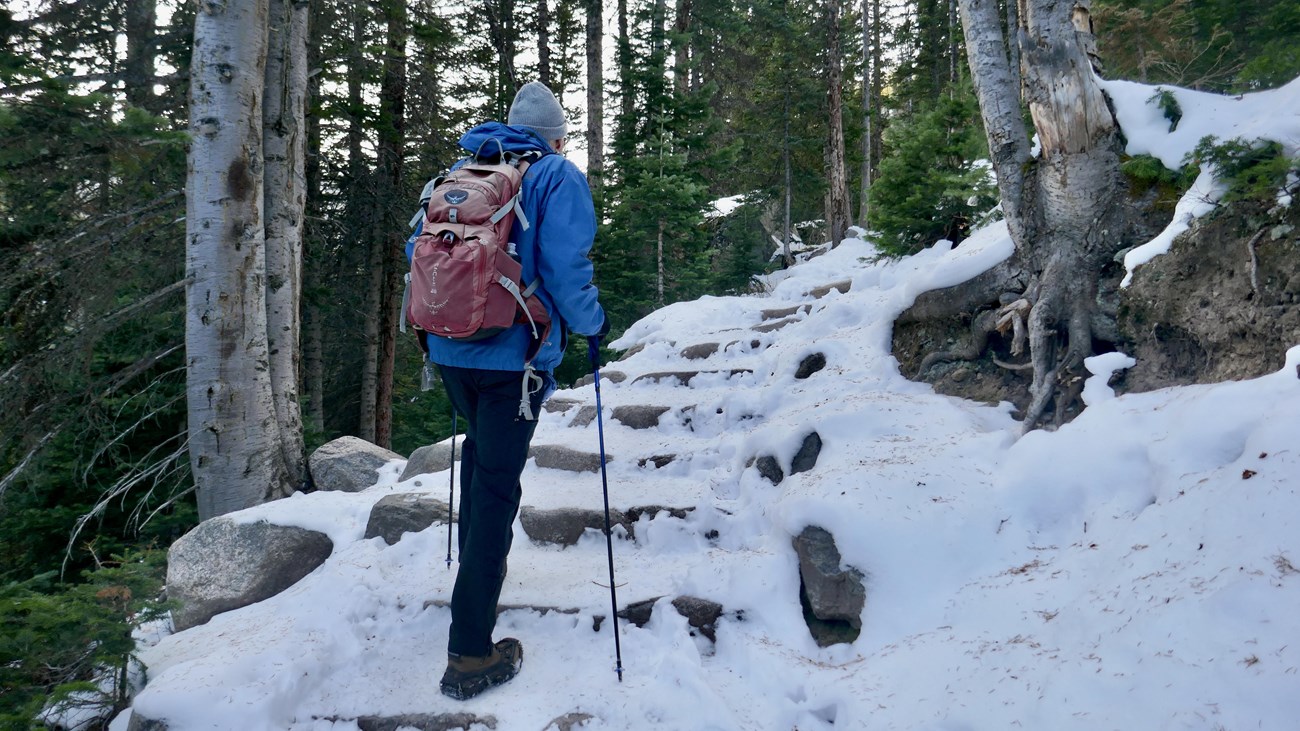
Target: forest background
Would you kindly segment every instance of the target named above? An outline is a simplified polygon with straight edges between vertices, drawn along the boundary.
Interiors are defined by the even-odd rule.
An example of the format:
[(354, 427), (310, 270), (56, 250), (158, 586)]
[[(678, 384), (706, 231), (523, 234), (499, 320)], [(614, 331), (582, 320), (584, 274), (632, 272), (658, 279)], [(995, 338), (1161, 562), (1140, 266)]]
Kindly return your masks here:
[[(747, 292), (753, 274), (783, 265), (783, 243), (837, 241), (850, 221), (872, 231), (890, 254), (907, 254), (944, 237), (957, 241), (992, 214), (998, 196), (983, 159), (989, 155), (967, 67), (955, 0), (677, 0), (428, 2), (308, 3), (308, 67), (300, 393), (307, 448), (350, 433), (404, 453), (451, 435), (450, 408), (440, 390), (420, 391), (418, 350), (394, 325), (404, 263), (400, 252), (421, 185), (458, 159), (458, 135), (477, 121), (503, 118), (518, 85), (537, 78), (552, 86), (571, 113), (572, 140), (584, 159), (602, 223), (595, 248), (597, 282), (617, 333), (658, 306), (705, 295)], [(27, 728), (50, 701), (89, 689), (96, 670), (130, 665), (130, 628), (154, 611), (166, 546), (198, 522), (188, 450), (185, 375), (186, 167), (195, 4), (161, 0), (49, 0), (7, 4), (0, 16), (0, 424), (0, 727)], [(1300, 75), (1300, 3), (1259, 0), (1097, 0), (1091, 8), (1107, 76), (1233, 93), (1276, 86)], [(556, 375), (566, 384), (584, 374), (584, 355), (575, 348)], [(718, 216), (712, 201), (742, 195), (740, 206)], [(123, 704), (126, 683), (119, 683), (109, 705)]]

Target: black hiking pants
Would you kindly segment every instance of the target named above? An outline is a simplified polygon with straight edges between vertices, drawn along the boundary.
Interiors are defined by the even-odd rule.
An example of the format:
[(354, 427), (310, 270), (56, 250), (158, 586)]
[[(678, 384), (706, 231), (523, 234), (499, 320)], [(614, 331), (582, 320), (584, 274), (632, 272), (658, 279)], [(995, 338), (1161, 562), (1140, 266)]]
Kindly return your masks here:
[[(491, 653), (498, 601), (504, 579), (506, 560), (513, 538), (512, 526), (519, 510), (522, 493), (520, 479), (537, 422), (519, 417), (523, 371), (500, 371), (438, 366), (450, 400), (467, 425), (461, 450), (461, 471), (458, 525), (459, 565), (451, 601), (452, 618), (448, 647), (449, 654), (485, 657)], [(530, 395), (534, 414), (538, 414), (546, 387)]]

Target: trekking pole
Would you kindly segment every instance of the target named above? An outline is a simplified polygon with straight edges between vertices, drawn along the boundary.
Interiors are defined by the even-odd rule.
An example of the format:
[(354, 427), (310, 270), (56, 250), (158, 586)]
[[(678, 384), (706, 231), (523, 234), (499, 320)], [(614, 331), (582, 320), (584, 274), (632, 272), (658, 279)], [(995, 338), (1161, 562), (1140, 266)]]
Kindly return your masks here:
[(456, 449), (456, 437), (458, 428), (456, 408), (452, 405), (453, 427), (450, 461), (449, 493), (448, 508), (448, 531), (446, 565), (448, 569), (452, 566), (452, 522), (454, 498), (455, 465)]
[(609, 505), (609, 497), (603, 427), (600, 387), (598, 337), (588, 338), (589, 348), (589, 355), (592, 365), (596, 400), (602, 486), (603, 490), (609, 578), (611, 601), (612, 623), (616, 652), (616, 673), (621, 684), (623, 669), (621, 658), (621, 647), (617, 621), (618, 615), (612, 545), (612, 530)]

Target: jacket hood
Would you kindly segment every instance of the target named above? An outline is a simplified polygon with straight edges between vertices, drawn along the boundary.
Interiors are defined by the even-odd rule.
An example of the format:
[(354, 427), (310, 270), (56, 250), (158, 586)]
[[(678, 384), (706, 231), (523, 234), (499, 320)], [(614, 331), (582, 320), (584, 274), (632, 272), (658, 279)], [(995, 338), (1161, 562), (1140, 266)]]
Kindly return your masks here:
[(459, 141), (460, 146), (473, 156), (481, 147), (486, 155), (489, 150), (495, 152), (496, 144), (487, 140), (498, 140), (506, 152), (521, 153), (537, 150), (545, 153), (553, 151), (550, 145), (531, 129), (519, 126), (512, 126), (494, 121), (479, 125), (467, 131)]

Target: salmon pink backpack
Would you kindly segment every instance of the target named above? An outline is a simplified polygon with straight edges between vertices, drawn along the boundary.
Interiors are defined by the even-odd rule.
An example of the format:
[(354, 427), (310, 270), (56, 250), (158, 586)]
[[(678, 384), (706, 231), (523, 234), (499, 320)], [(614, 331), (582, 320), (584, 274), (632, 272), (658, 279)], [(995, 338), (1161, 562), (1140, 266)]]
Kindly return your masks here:
[(403, 303), (406, 319), (432, 336), (467, 341), (489, 338), (521, 322), (530, 325), (531, 343), (525, 362), (530, 362), (550, 331), (550, 315), (534, 293), (538, 283), (524, 284), (515, 245), (509, 239), (516, 216), (525, 230), (530, 226), (519, 203), (523, 175), (531, 161), (541, 156), (537, 151), (522, 155), (506, 152), (497, 140), (484, 141), (497, 143), (497, 155), (484, 158), (482, 146), (466, 164), (433, 181), (420, 232), (413, 245), (407, 302)]

